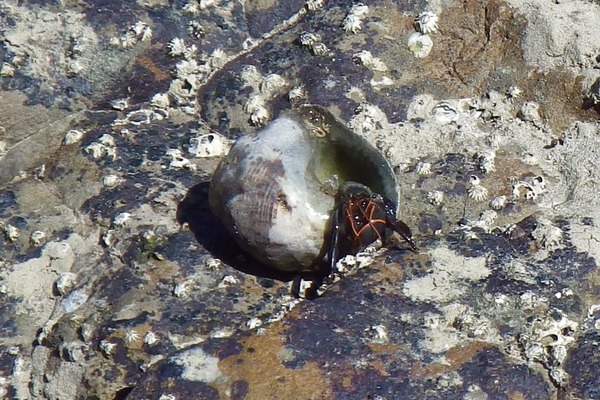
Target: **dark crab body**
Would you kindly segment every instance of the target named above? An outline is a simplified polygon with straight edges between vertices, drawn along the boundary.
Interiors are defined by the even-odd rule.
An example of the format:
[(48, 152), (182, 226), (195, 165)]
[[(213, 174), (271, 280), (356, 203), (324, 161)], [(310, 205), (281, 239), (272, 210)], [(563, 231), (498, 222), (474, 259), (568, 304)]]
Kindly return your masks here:
[(390, 229), (398, 231), (410, 241), (410, 232), (404, 224), (396, 221), (397, 203), (399, 192), (394, 173), (385, 158), (363, 138), (347, 128), (323, 108), (312, 106), (305, 106), (296, 111), (285, 113), (256, 134), (246, 135), (238, 140), (218, 166), (211, 181), (209, 197), (212, 210), (221, 220), (239, 245), (261, 262), (272, 268), (318, 278), (328, 275), (339, 257), (360, 250), (378, 238), (385, 242), (386, 232)]

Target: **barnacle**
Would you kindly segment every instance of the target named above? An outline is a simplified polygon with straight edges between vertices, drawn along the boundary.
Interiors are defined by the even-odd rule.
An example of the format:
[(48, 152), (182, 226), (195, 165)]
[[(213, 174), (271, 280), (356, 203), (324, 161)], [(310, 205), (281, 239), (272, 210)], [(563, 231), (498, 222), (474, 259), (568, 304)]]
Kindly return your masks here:
[(186, 168), (194, 170), (196, 166), (190, 162), (190, 160), (184, 157), (182, 151), (179, 149), (168, 149), (165, 155), (171, 158), (171, 160), (169, 164), (169, 168), (177, 169)]
[(74, 288), (76, 283), (76, 279), (77, 275), (71, 272), (65, 272), (60, 275), (55, 282), (54, 285), (58, 293), (63, 296), (67, 295)]
[(123, 180), (123, 179), (116, 175), (112, 174), (107, 174), (109, 175), (105, 175), (102, 179), (102, 183), (104, 187), (111, 188), (115, 187), (124, 181)]
[(154, 95), (150, 101), (150, 105), (155, 108), (163, 109), (167, 109), (170, 105), (169, 97), (168, 94), (164, 93), (158, 93)]
[(66, 135), (63, 143), (66, 145), (70, 145), (78, 142), (83, 138), (84, 134), (82, 131), (76, 130), (69, 130)]
[(269, 112), (265, 107), (261, 107), (263, 108), (258, 108), (251, 113), (250, 118), (251, 123), (256, 126), (262, 126), (266, 124), (270, 117)]
[(107, 340), (102, 340), (99, 344), (100, 349), (106, 356), (110, 356), (114, 350), (116, 346), (116, 344), (111, 342)]
[(500, 210), (505, 207), (507, 201), (507, 197), (505, 195), (501, 195), (494, 198), (490, 201), (490, 207), (495, 210)]
[(232, 143), (233, 142), (222, 135), (214, 133), (210, 133), (194, 138), (190, 138), (190, 145), (188, 152), (197, 157), (210, 157), (221, 156), (227, 153)]
[(486, 188), (481, 185), (478, 177), (473, 174), (470, 178), (470, 184), (468, 189), (468, 193), (469, 197), (479, 202), (484, 200), (487, 198), (488, 192)]
[(539, 162), (538, 158), (532, 153), (527, 152), (523, 152), (525, 153), (522, 153), (521, 158), (524, 163), (528, 165), (537, 165)]
[(122, 226), (124, 226), (131, 218), (132, 214), (127, 212), (123, 212), (119, 214), (113, 219), (113, 225), (117, 227)]
[(362, 28), (362, 21), (359, 16), (349, 13), (344, 19), (342, 23), (342, 27), (346, 33), (351, 33), (355, 34), (359, 32)]
[(264, 77), (260, 83), (260, 92), (265, 95), (270, 96), (281, 88), (287, 85), (286, 80), (280, 75), (273, 73)]
[(221, 68), (226, 64), (227, 60), (227, 55), (222, 49), (218, 48), (212, 51), (209, 61), (210, 67), (213, 69), (217, 69)]
[(432, 191), (427, 193), (427, 200), (432, 204), (437, 206), (441, 204), (444, 200), (444, 196), (443, 192), (439, 191)]
[(242, 69), (240, 74), (240, 78), (245, 84), (245, 86), (253, 87), (258, 85), (263, 80), (262, 75), (254, 65), (245, 65)]
[(415, 172), (420, 175), (430, 175), (431, 173), (431, 163), (425, 162), (421, 162), (421, 161), (416, 164), (415, 168)]
[(326, 54), (329, 50), (325, 44), (320, 42), (314, 44), (311, 49), (313, 54), (313, 55), (320, 56)]
[(30, 237), (30, 241), (33, 245), (38, 246), (42, 244), (45, 240), (46, 238), (46, 234), (42, 231), (37, 230), (32, 233)]
[(438, 24), (438, 16), (432, 12), (427, 11), (423, 12), (416, 17), (414, 21), (414, 26), (417, 31), (423, 34), (435, 33), (438, 29), (437, 22)]
[(300, 44), (305, 47), (312, 48), (315, 44), (320, 42), (321, 38), (319, 34), (304, 31), (300, 34), (299, 39)]
[(299, 85), (294, 87), (288, 92), (288, 99), (293, 103), (298, 102), (307, 98), (307, 93), (305, 88), (303, 85)]
[(419, 32), (415, 32), (409, 36), (407, 44), (409, 49), (413, 54), (417, 58), (424, 58), (428, 56), (431, 51), (433, 46), (433, 42), (429, 35), (420, 33)]
[(15, 73), (16, 69), (12, 64), (5, 62), (1, 64), (0, 71), (0, 76), (3, 77), (13, 77)]
[(129, 343), (139, 340), (140, 337), (136, 330), (130, 329), (132, 330), (127, 330), (127, 331), (124, 336), (125, 341)]
[(150, 346), (151, 346), (157, 343), (158, 342), (158, 338), (156, 334), (154, 332), (150, 331), (148, 331), (144, 337), (143, 342), (144, 340), (144, 343)]
[(309, 11), (313, 12), (318, 10), (324, 7), (325, 1), (326, 0), (308, 0), (305, 4), (306, 9)]
[(368, 68), (373, 71), (384, 72), (388, 70), (387, 66), (385, 64), (382, 60), (378, 58), (373, 56), (371, 52), (367, 50), (363, 50), (354, 54), (352, 58), (355, 62), (359, 62)]

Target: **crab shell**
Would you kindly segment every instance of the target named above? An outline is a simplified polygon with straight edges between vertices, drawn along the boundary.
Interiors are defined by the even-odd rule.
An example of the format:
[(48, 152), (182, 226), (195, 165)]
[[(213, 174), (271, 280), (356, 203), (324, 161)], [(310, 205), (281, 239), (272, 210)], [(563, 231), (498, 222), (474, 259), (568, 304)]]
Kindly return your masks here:
[(299, 110), (286, 112), (256, 133), (243, 136), (233, 145), (228, 154), (219, 164), (210, 182), (209, 201), (213, 213), (218, 216), (238, 244), (247, 252), (266, 265), (277, 270), (295, 272), (315, 272), (327, 251), (328, 237), (338, 188), (346, 181), (359, 182), (397, 203), (399, 191), (395, 176), (388, 162), (371, 144), (338, 121), (327, 110), (314, 106), (303, 106)]

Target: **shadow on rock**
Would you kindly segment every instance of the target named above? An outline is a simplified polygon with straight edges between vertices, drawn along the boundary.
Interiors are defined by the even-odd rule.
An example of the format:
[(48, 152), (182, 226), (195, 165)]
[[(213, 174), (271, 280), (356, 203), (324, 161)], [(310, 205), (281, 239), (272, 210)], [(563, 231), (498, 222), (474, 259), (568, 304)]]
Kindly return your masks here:
[(178, 206), (177, 219), (180, 224), (187, 222), (197, 241), (209, 252), (215, 257), (239, 271), (259, 277), (268, 278), (284, 281), (289, 281), (294, 278), (295, 274), (278, 271), (268, 267), (251, 257), (238, 246), (215, 215), (210, 211), (208, 198), (209, 182), (202, 182), (192, 187)]

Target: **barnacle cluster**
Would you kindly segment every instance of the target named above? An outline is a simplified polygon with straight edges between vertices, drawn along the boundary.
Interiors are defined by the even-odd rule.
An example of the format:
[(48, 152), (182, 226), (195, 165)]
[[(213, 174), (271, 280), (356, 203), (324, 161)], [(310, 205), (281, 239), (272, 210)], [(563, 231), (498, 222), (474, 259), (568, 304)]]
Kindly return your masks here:
[(437, 27), (438, 19), (437, 15), (428, 11), (420, 14), (414, 19), (414, 26), (416, 31), (409, 36), (408, 41), (408, 48), (416, 58), (423, 58), (428, 56), (433, 47), (433, 42), (429, 34), (437, 32), (438, 26)]
[(342, 22), (342, 26), (343, 30), (347, 33), (351, 33), (355, 34), (362, 30), (362, 20), (369, 10), (368, 6), (361, 3), (359, 3), (352, 6), (350, 10)]
[(313, 12), (319, 10), (323, 8), (325, 4), (325, 0), (308, 0), (305, 4), (306, 9), (311, 12)]
[(351, 119), (348, 124), (351, 129), (358, 133), (365, 134), (387, 125), (387, 117), (383, 111), (378, 107), (369, 103), (361, 103), (355, 110), (355, 114)]
[(261, 126), (266, 124), (270, 118), (270, 113), (267, 107), (268, 101), (285, 91), (290, 86), (287, 82), (281, 75), (273, 73), (263, 76), (254, 65), (247, 65), (242, 68), (240, 75), (240, 79), (244, 82), (244, 87), (251, 87), (253, 90), (250, 96), (244, 105), (244, 111), (249, 117), (250, 122), (256, 126)]
[(91, 154), (94, 159), (97, 159), (103, 157), (108, 157), (114, 160), (117, 158), (117, 151), (116, 144), (112, 136), (108, 134), (104, 134), (96, 141), (84, 148), (85, 152)]
[(300, 34), (299, 41), (302, 46), (309, 49), (313, 55), (317, 56), (321, 56), (329, 52), (328, 48), (325, 44), (321, 42), (321, 38), (319, 34), (304, 31)]
[(141, 21), (138, 21), (133, 25), (128, 28), (124, 34), (119, 37), (114, 37), (110, 39), (110, 44), (114, 46), (120, 47), (126, 49), (131, 48), (139, 42), (143, 42), (150, 41), (152, 35), (152, 31), (148, 24)]
[(522, 348), (523, 354), (528, 361), (542, 364), (548, 370), (550, 378), (558, 386), (565, 386), (568, 382), (569, 376), (565, 370), (563, 364), (567, 356), (568, 349), (575, 344), (575, 336), (579, 328), (579, 324), (563, 316), (559, 320), (548, 316), (539, 316), (528, 325), (526, 331), (519, 335), (518, 340)]

